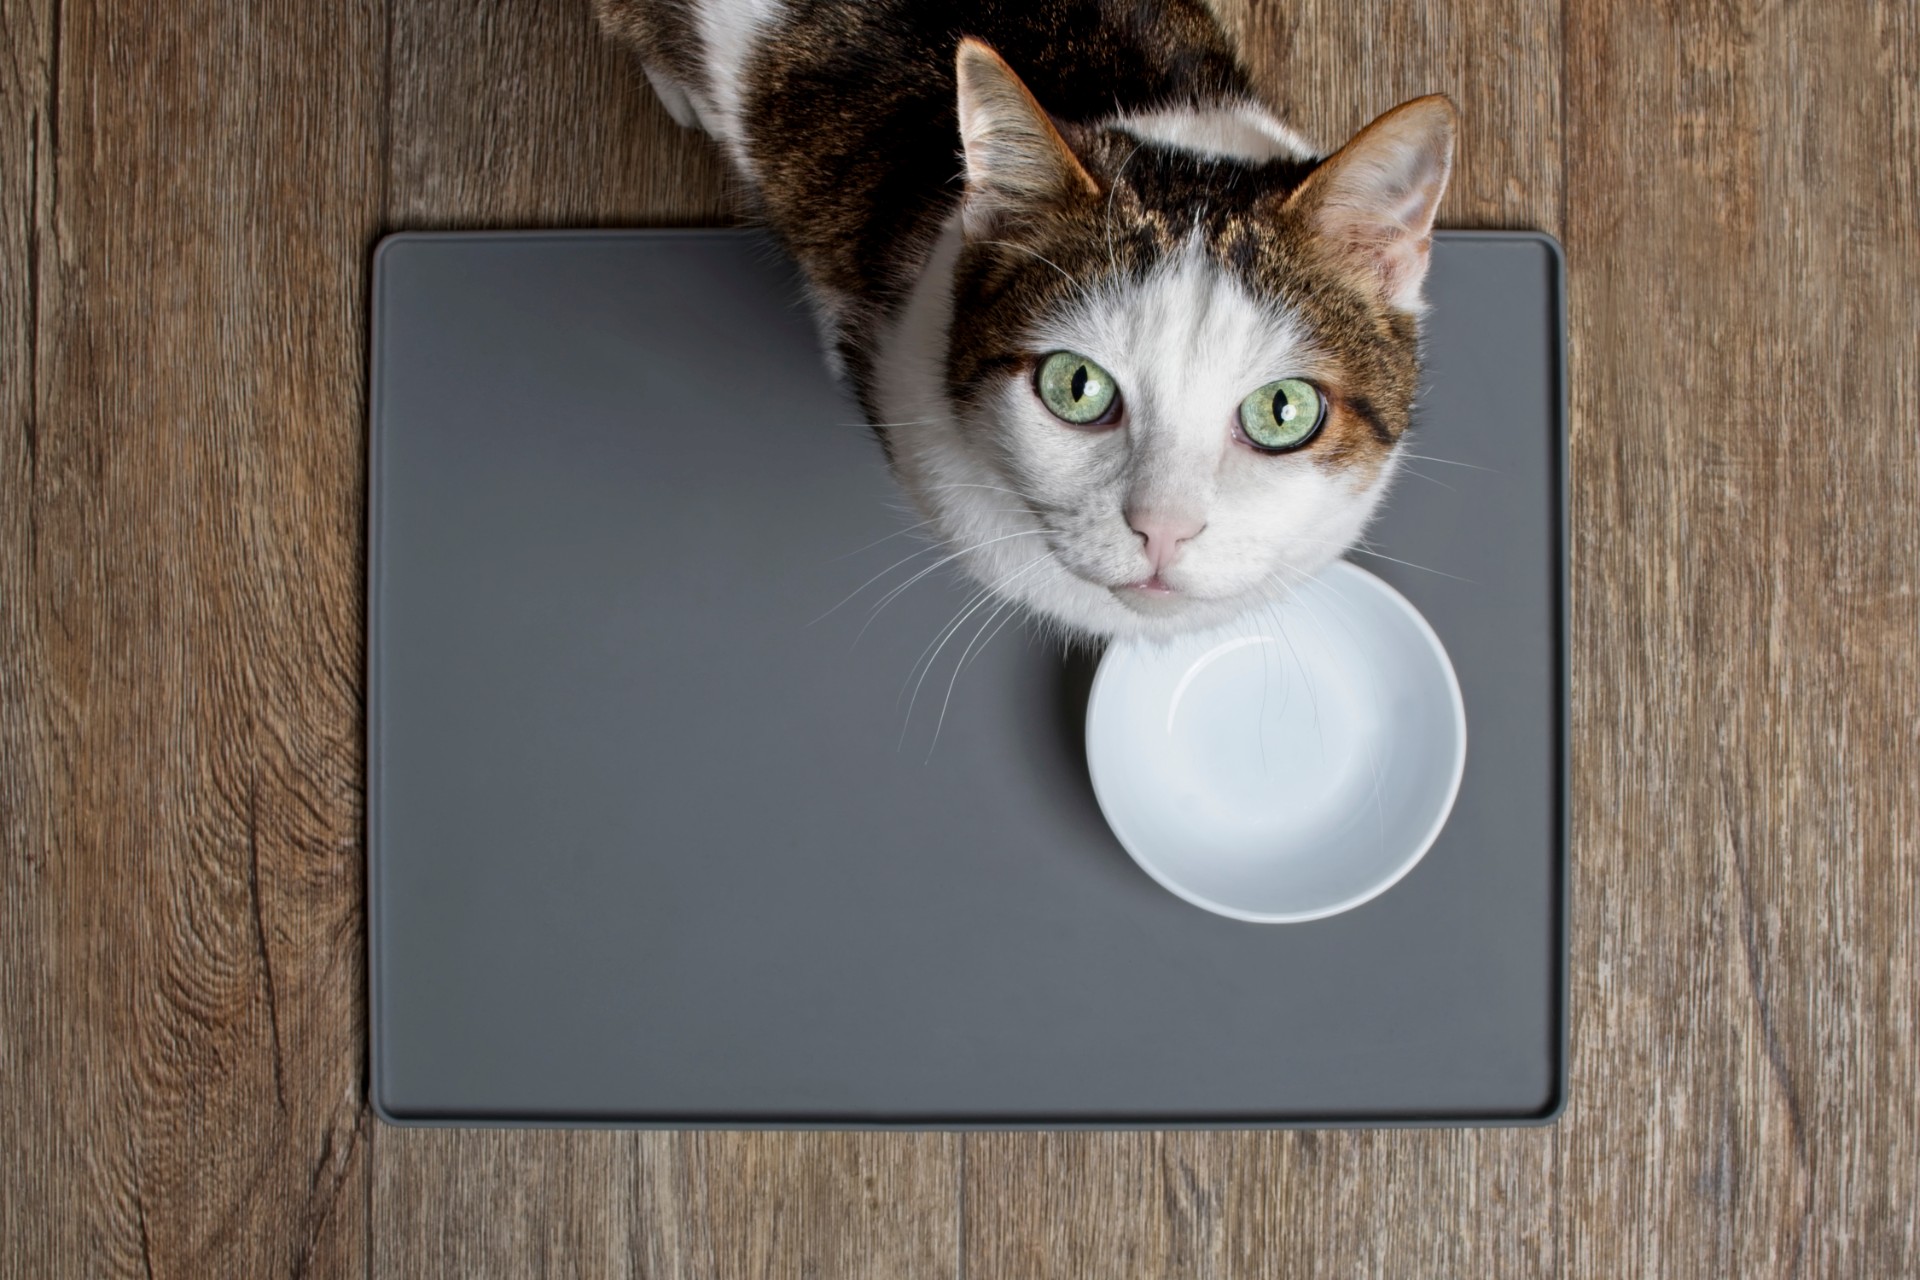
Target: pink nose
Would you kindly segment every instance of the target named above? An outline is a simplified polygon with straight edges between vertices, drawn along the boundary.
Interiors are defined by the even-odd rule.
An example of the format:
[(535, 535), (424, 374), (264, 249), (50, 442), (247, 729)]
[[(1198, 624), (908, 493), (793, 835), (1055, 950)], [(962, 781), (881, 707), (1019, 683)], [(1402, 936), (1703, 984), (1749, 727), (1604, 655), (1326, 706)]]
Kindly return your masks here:
[(1198, 518), (1154, 512), (1128, 512), (1128, 525), (1144, 540), (1146, 553), (1156, 577), (1168, 568), (1178, 556), (1183, 545), (1204, 530), (1206, 522)]

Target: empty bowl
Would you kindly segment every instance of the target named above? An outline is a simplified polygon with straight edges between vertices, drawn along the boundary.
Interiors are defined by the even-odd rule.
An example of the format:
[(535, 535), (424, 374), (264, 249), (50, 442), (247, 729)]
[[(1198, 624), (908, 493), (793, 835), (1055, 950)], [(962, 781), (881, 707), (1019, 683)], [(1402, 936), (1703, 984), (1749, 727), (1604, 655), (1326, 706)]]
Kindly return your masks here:
[(1087, 750), (1093, 787), (1106, 819), (1123, 847), (1156, 882), (1193, 905), (1239, 920), (1272, 923), (1309, 921), (1352, 909), (1387, 891), (1420, 861), (1447, 821), (1463, 775), (1466, 749), (1465, 709), (1452, 665), (1435, 632), (1405, 598), (1372, 574), (1342, 560), (1295, 590), (1287, 600), (1227, 628), (1191, 635), (1170, 643), (1119, 643), (1107, 651), (1096, 674), (1087, 713)]

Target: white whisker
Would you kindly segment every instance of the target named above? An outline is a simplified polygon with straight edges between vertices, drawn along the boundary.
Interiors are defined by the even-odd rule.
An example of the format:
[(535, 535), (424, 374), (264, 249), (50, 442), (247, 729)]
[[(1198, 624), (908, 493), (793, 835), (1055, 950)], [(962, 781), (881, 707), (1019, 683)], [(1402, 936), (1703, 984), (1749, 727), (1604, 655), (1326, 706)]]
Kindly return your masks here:
[(1432, 483), (1449, 491), (1457, 494), (1459, 491), (1453, 487), (1408, 465), (1403, 465), (1398, 470), (1402, 473)]
[(1015, 250), (1025, 253), (1054, 270), (1071, 284), (1078, 287), (1078, 283), (1071, 274), (1047, 257), (1028, 247), (1014, 242), (995, 240), (978, 242), (980, 243)]
[(1056, 271), (1061, 277), (1067, 281), (1071, 289), (1084, 305), (1096, 305), (1097, 301), (1092, 292), (1086, 285), (1057, 264), (1029, 247), (1008, 241), (982, 241), (984, 243), (1025, 253)]
[[(1324, 595), (1323, 601), (1347, 630), (1349, 636), (1358, 636), (1354, 617), (1347, 609), (1346, 602), (1326, 583), (1315, 578), (1305, 580), (1299, 584), (1302, 588), (1313, 588)], [(1297, 596), (1304, 606), (1306, 603), (1304, 592)]]
[(913, 532), (934, 523), (931, 518), (892, 532), (853, 550), (834, 557), (835, 561), (843, 560), (862, 553), (886, 542)]
[(1473, 580), (1420, 564), (1388, 555), (1364, 545), (1366, 539), (1360, 539), (1349, 542), (1327, 539), (1316, 539), (1306, 535), (1290, 534), (1287, 540), (1337, 548), (1378, 558), (1464, 583), (1473, 584)]
[(1269, 615), (1293, 659), (1301, 683), (1308, 693), (1319, 744), (1324, 755), (1324, 729), (1321, 722), (1317, 699), (1311, 678), (1292, 641), (1276, 608), (1271, 603), (1268, 607)]
[[(916, 531), (936, 522), (931, 518), (895, 531), (853, 550), (834, 557), (835, 561), (847, 559), (894, 539)], [(986, 514), (1009, 516), (1026, 514), (1023, 510), (1015, 509), (994, 509)]]
[(1402, 453), (1397, 456), (1405, 459), (1430, 461), (1438, 463), (1486, 472), (1490, 474), (1506, 474), (1498, 469), (1432, 455), (1423, 455), (1408, 453)]
[(1357, 545), (1349, 549), (1359, 554), (1370, 556), (1471, 585), (1475, 585), (1474, 580), (1371, 550)]
[[(973, 605), (946, 629), (945, 638), (941, 639), (926, 662), (915, 685), (913, 695), (909, 702), (901, 733), (900, 747), (904, 747), (904, 740), (919, 693), (927, 676), (936, 664), (940, 653), (958, 630), (971, 615), (986, 604), (991, 594)], [(1048, 561), (1050, 557), (1044, 554), (1035, 558), (1017, 570), (996, 582), (990, 591), (1002, 590), (1016, 580)]]
[(928, 641), (909, 669), (896, 695), (896, 711), (906, 698), (909, 687), (940, 641), (946, 637), (950, 629), (958, 625), (974, 606), (990, 596), (993, 589), (992, 585), (980, 586), (966, 597), (947, 622), (937, 629), (933, 638)]
[(808, 622), (805, 626), (812, 627), (835, 612), (888, 574), (915, 559), (939, 549), (940, 544), (934, 543), (922, 548), (895, 562), (871, 577), (824, 613)]
[(842, 423), (837, 425), (844, 428), (867, 427), (882, 429), (934, 425), (950, 421), (950, 419), (943, 417), (929, 418), (888, 422), (872, 422)]
[(926, 576), (947, 564), (992, 545), (1022, 537), (1041, 536), (1042, 530), (1024, 530), (987, 540), (951, 553), (916, 573), (913, 577), (893, 588), (875, 605), (855, 639), (855, 645), (888, 604), (906, 590)]
[(1009, 613), (1004, 620), (996, 627), (994, 632), (989, 636), (978, 654), (974, 655), (976, 659), (984, 654), (986, 647), (991, 645), (992, 641), (1008, 624), (1017, 620), (1022, 616), (1021, 608), (1017, 607)]
[(958, 660), (943, 699), (925, 762), (930, 762), (944, 726), (944, 721), (959, 677), (975, 647), (998, 616), (1016, 602), (1002, 602), (989, 613)]
[(1136, 144), (1118, 170), (1110, 186), (1104, 220), (1104, 230), (1110, 265), (1110, 272), (1116, 279), (1119, 275), (1116, 252), (1113, 237), (1113, 212), (1114, 198), (1124, 174), (1145, 143), (1140, 142)]
[(948, 623), (939, 628), (911, 666), (896, 698), (896, 708), (906, 695), (908, 685), (921, 670), (923, 662), (930, 669), (929, 653), (935, 650), (935, 645), (946, 637), (952, 629), (961, 624), (974, 606), (996, 591), (1006, 586), (1037, 564), (1049, 558), (1044, 553), (1024, 563), (995, 581), (980, 587), (965, 600)]
[(973, 483), (957, 483), (950, 483), (926, 486), (920, 491), (925, 492), (932, 492), (959, 489), (974, 489), (1005, 493), (1025, 499), (1018, 491), (1007, 487)]
[[(933, 739), (929, 749), (929, 761), (940, 735), (948, 705), (960, 674), (973, 658), (981, 657), (1004, 628), (1022, 616), (1022, 607), (1019, 601), (1011, 601), (1012, 608), (980, 645), (978, 653), (974, 654), (970, 643), (968, 653), (963, 653), (950, 682)], [(980, 630), (984, 633), (986, 626), (992, 624), (993, 618), (991, 614)], [(977, 632), (976, 641), (980, 638)]]

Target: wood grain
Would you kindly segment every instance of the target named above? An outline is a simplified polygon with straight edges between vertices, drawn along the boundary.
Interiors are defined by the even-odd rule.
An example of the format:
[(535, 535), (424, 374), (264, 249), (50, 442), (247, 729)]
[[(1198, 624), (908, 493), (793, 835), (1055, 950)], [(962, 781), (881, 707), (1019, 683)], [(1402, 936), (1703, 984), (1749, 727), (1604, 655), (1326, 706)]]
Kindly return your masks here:
[(53, 177), (41, 169), (52, 148), (52, 13), (47, 0), (0, 0), (0, 37), (9, 53), (0, 83), (0, 345), (0, 460), (0, 1092), (0, 1272), (11, 1271), (14, 1260), (81, 1257), (77, 1237), (61, 1210), (62, 1190), (74, 1184), (73, 1148), (62, 1140), (54, 1106), (60, 1077), (52, 1062), (57, 1014), (45, 996), (54, 903), (46, 891), (44, 840), (64, 763), (56, 749), (59, 711), (44, 694), (48, 657), (33, 616), (37, 609), (33, 565), (38, 553), (37, 515), (30, 501), (39, 467), (41, 421), (36, 403), (38, 274)]
[(1412, 97), (1435, 92), (1447, 93), (1462, 113), (1455, 168), (1439, 217), (1443, 226), (1537, 229), (1559, 234), (1562, 209), (1561, 15), (1557, 7), (1517, 0), (1373, 0), (1346, 4), (1333, 0), (1210, 0), (1211, 7), (1235, 36), (1264, 96), (1292, 126), (1321, 148), (1335, 148), (1382, 112)]
[(967, 1136), (966, 1247), (968, 1276), (1169, 1277), (1344, 1276), (1530, 1277), (1556, 1275), (1551, 1134), (1525, 1130), (1352, 1132), (976, 1135)]
[(957, 1140), (951, 1136), (717, 1133), (709, 1134), (382, 1130), (377, 1140), (373, 1275), (400, 1277), (572, 1276), (696, 1280), (712, 1277), (814, 1276), (882, 1280), (958, 1275)]
[(1920, 1273), (1920, 418), (1920, 27), (1914, 6), (1683, 0), (1664, 6), (1219, 0), (1271, 96), (1307, 134), (1331, 143), (1405, 96), (1448, 90), (1467, 121), (1447, 223), (1556, 229), (1569, 249), (1573, 330), (1574, 874), (1572, 1105), (1555, 1130), (1269, 1134), (833, 1135), (399, 1131), (365, 1113), (359, 745), (366, 260), (379, 227), (652, 223), (730, 219), (722, 168), (700, 140), (676, 130), (574, 0), (186, 4), (135, 11), (90, 0), (0, 0), (0, 878), (0, 1276), (1567, 1276), (1900, 1276)]
[[(517, 1277), (548, 1274), (706, 1278), (718, 1276), (929, 1277), (953, 1275), (958, 1267), (958, 1139), (940, 1135), (458, 1133), (381, 1128), (376, 1137), (374, 1274), (381, 1276)], [(628, 56), (599, 36), (583, 4), (523, 0), (480, 6), (449, 0), (424, 0), (395, 9), (389, 224), (398, 227), (726, 221), (731, 205), (722, 165), (706, 141), (673, 125)]]
[(1574, 1104), (1562, 1126), (1563, 1248), (1572, 1275), (1896, 1276), (1920, 1273), (1915, 1230), (1920, 1123), (1915, 822), (1920, 771), (1920, 446), (1915, 155), (1916, 10), (1683, 3), (1659, 9), (1568, 7), (1568, 252), (1574, 264), (1577, 889), (1574, 940)]
[[(34, 323), (25, 379), (9, 354), (6, 519), (7, 1147), (35, 1165), (8, 1179), (7, 1274), (286, 1277), (363, 1270), (368, 1167), (363, 1077), (359, 698), (363, 315), (359, 264), (377, 220), (382, 34), (378, 13), (348, 5), (182, 3), (135, 13), (69, 0), (53, 7), (9, 6), (7, 37), (17, 79), (45, 95), (9, 100), (9, 148), (20, 142), (14, 102), (27, 106), (33, 216), (23, 277), (9, 227), (9, 316), (24, 277)], [(9, 163), (8, 219), (21, 214)]]
[(412, 0), (393, 8), (388, 219), (390, 228), (629, 224), (666, 225), (730, 221), (729, 180), (724, 162), (702, 135), (675, 127), (624, 49), (603, 38), (591, 18), (589, 0)]

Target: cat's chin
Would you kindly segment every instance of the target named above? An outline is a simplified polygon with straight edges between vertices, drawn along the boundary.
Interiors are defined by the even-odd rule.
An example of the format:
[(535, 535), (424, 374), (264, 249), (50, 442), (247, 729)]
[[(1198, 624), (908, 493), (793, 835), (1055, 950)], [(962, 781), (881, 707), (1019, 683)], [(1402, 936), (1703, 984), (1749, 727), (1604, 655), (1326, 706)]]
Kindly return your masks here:
[(1192, 633), (1228, 626), (1267, 607), (1276, 596), (1272, 588), (1224, 597), (1204, 597), (1181, 591), (1147, 592), (1128, 587), (1106, 588), (1064, 570), (1023, 595), (1021, 602), (1048, 624), (1085, 640), (1169, 642)]
[(1111, 640), (1138, 640), (1152, 642), (1169, 642), (1193, 633), (1228, 626), (1258, 611), (1267, 603), (1267, 598), (1238, 597), (1233, 599), (1177, 600), (1153, 611), (1135, 610), (1102, 637)]

